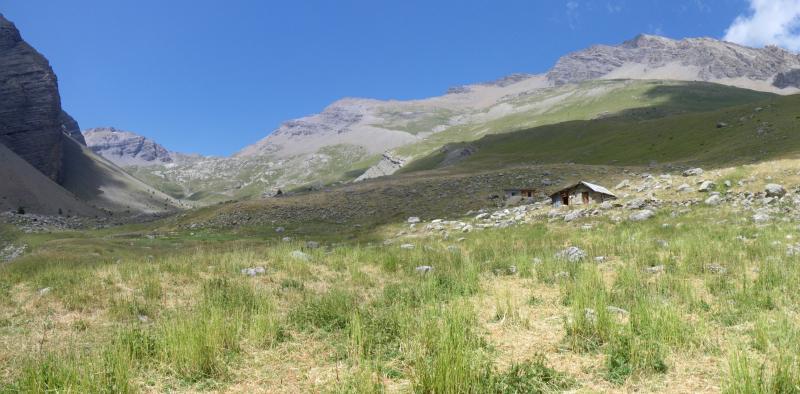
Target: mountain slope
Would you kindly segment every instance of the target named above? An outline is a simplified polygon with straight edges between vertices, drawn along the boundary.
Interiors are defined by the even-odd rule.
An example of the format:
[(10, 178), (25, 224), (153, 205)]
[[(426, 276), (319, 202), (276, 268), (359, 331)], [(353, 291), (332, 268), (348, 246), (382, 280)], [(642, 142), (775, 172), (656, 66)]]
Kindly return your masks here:
[(0, 179), (4, 180), (0, 184), (0, 211), (16, 211), (21, 207), (27, 212), (32, 212), (53, 215), (57, 214), (91, 216), (102, 214), (96, 209), (92, 208), (43, 174), (37, 169), (2, 144), (0, 144)]
[(622, 115), (603, 119), (567, 122), (510, 133), (489, 136), (469, 144), (474, 153), (457, 163), (447, 163), (447, 151), (459, 149), (462, 145), (455, 144), (442, 151), (409, 164), (403, 171), (408, 173), (425, 170), (440, 169), (452, 172), (466, 172), (511, 166), (521, 163), (555, 164), (559, 163), (633, 165), (647, 165), (651, 163), (671, 163), (681, 165), (704, 165), (709, 166), (732, 165), (772, 159), (797, 156), (800, 152), (800, 95), (790, 95), (750, 104), (703, 112), (679, 114), (657, 119), (644, 119)]
[(176, 210), (181, 204), (165, 194), (135, 178), (112, 163), (95, 154), (88, 148), (71, 139), (64, 144), (64, 174), (62, 183), (63, 187), (90, 205), (110, 211), (132, 214), (157, 214)]

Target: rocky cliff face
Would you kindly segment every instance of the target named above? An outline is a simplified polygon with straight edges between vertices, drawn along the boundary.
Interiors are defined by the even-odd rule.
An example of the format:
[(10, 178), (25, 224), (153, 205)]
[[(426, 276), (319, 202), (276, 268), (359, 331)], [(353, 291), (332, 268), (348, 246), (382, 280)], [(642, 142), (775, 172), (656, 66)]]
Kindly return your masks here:
[(76, 135), (77, 123), (68, 115), (62, 111), (56, 76), (45, 58), (23, 40), (15, 25), (0, 15), (0, 141), (19, 156), (28, 162), (51, 179), (59, 181), (61, 175), (63, 134), (68, 134), (82, 142), (82, 138)]
[(548, 79), (557, 85), (602, 78), (615, 78), (697, 80), (726, 83), (737, 86), (768, 90), (769, 85), (779, 89), (794, 85), (773, 86), (773, 81), (777, 75), (800, 67), (800, 56), (774, 46), (762, 48), (752, 48), (708, 38), (696, 38), (680, 40), (674, 40), (657, 36), (641, 35), (618, 46), (598, 45), (563, 56), (547, 75)]
[(175, 159), (172, 153), (152, 140), (137, 134), (110, 127), (106, 128), (94, 128), (86, 130), (83, 135), (87, 145), (93, 152), (102, 156), (118, 165), (124, 166), (143, 165), (151, 165), (172, 163)]

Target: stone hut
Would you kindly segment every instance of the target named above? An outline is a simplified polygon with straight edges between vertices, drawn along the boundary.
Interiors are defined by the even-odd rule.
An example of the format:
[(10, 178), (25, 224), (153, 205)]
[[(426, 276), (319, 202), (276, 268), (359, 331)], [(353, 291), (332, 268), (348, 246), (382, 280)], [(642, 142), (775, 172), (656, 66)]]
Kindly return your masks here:
[(587, 205), (593, 203), (601, 203), (605, 201), (617, 199), (617, 196), (606, 188), (589, 182), (581, 181), (581, 182), (558, 191), (550, 196), (553, 205), (557, 207), (564, 205)]

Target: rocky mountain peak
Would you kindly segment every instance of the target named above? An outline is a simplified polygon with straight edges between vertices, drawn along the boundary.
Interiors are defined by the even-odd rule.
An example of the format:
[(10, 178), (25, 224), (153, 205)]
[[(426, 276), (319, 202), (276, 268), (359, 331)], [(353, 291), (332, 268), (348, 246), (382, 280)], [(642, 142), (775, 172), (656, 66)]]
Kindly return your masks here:
[(777, 75), (800, 68), (800, 56), (776, 47), (751, 48), (710, 38), (692, 38), (676, 40), (658, 36), (642, 34), (617, 46), (598, 45), (563, 56), (546, 76), (551, 82), (558, 85), (602, 78), (699, 80), (726, 83), (737, 86), (762, 90), (775, 90), (782, 89), (772, 83)]
[(132, 132), (122, 130), (112, 127), (89, 128), (83, 132), (87, 145), (92, 151), (121, 166), (142, 165), (151, 165), (172, 163), (175, 159), (174, 154), (154, 141), (150, 139)]

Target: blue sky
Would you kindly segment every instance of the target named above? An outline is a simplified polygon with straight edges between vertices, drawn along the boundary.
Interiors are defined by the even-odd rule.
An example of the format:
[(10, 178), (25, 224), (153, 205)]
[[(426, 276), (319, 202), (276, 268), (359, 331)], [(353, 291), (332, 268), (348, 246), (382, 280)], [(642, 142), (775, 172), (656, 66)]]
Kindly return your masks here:
[(59, 78), (63, 105), (84, 127), (113, 126), (149, 136), (174, 150), (226, 156), (267, 135), (285, 120), (317, 112), (336, 99), (349, 96), (406, 99), (439, 95), (451, 86), (495, 79), (513, 72), (543, 73), (563, 54), (597, 43), (615, 44), (645, 32), (677, 38), (700, 36), (723, 37), (734, 21), (745, 28), (733, 31), (738, 39), (756, 45), (776, 34), (747, 24), (769, 25), (772, 17), (765, 13), (758, 22), (759, 3), (784, 3), (796, 6), (800, 0), (685, 0), (521, 1), (419, 0), (257, 1), (155, 0), (119, 1), (97, 0), (3, 0), (0, 11), (20, 28), (25, 39), (49, 59)]

